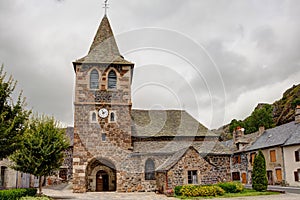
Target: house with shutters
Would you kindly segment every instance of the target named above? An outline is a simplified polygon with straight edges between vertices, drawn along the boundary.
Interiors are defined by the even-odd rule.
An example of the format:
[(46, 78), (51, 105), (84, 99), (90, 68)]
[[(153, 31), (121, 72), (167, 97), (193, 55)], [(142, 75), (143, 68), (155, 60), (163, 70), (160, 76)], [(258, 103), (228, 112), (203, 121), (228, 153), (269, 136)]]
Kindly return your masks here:
[(270, 129), (265, 130), (261, 127), (259, 131), (245, 136), (242, 129), (236, 130), (233, 134), (234, 138), (231, 144), (231, 150), (234, 151), (231, 160), (231, 169), (232, 179), (240, 182), (251, 184), (251, 176), (253, 167), (254, 159), (259, 150), (261, 150), (265, 157), (268, 182), (269, 185), (273, 185), (277, 184), (295, 186), (300, 186), (299, 182), (300, 174), (300, 160), (299, 156), (300, 146), (300, 106), (297, 106), (295, 113), (295, 121), (290, 122)]

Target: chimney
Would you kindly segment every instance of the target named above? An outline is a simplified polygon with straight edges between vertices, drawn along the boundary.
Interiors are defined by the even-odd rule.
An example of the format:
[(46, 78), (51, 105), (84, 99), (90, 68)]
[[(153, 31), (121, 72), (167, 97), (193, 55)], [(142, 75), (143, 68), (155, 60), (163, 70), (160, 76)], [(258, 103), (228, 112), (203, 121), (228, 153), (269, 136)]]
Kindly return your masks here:
[(296, 124), (300, 123), (300, 105), (298, 105), (296, 106), (295, 115), (295, 122)]
[(244, 136), (244, 130), (246, 129), (239, 127), (238, 127), (233, 131), (233, 135), (234, 143), (235, 143), (239, 142), (239, 139)]
[(259, 129), (258, 133), (259, 131), (259, 135), (262, 135), (265, 131), (265, 127), (264, 126), (260, 126)]

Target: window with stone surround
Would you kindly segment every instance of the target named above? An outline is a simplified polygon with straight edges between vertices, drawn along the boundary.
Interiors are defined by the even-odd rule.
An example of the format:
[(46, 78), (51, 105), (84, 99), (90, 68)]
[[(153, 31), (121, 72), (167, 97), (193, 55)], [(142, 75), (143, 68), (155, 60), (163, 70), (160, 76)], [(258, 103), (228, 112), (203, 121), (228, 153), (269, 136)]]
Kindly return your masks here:
[(114, 111), (110, 111), (109, 116), (109, 122), (112, 123), (116, 122), (117, 120), (116, 116), (116, 112)]
[(241, 162), (241, 155), (234, 155), (233, 160), (233, 164), (240, 164)]
[(151, 159), (147, 159), (146, 163), (145, 164), (145, 180), (155, 180), (155, 164), (153, 160)]
[(99, 74), (97, 70), (95, 69), (93, 69), (90, 74), (90, 89), (99, 89)]
[(188, 184), (198, 184), (197, 170), (189, 170), (188, 173)]
[(116, 89), (117, 87), (117, 76), (115, 71), (111, 70), (108, 75), (108, 89)]
[(91, 111), (90, 114), (90, 122), (92, 123), (96, 123), (97, 121), (97, 115), (96, 111)]
[(102, 133), (101, 136), (103, 142), (107, 141), (106, 140), (106, 134), (104, 133)]

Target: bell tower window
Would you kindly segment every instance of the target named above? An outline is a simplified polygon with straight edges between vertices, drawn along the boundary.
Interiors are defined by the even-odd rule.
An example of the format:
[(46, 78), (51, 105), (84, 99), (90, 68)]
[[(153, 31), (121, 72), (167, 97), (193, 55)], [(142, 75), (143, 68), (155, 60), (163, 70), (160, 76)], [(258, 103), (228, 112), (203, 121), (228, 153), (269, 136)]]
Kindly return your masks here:
[(116, 89), (117, 87), (117, 77), (115, 71), (111, 70), (108, 75), (108, 89)]
[(99, 74), (97, 70), (95, 69), (93, 69), (90, 74), (90, 89), (99, 89)]

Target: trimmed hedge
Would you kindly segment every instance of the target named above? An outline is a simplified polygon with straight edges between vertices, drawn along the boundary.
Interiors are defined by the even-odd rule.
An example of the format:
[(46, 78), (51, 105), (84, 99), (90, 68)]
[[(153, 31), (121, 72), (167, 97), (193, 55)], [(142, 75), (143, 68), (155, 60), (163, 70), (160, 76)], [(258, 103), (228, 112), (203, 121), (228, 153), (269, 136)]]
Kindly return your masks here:
[(37, 189), (35, 188), (29, 188), (23, 189), (23, 188), (21, 189), (16, 189), (4, 190), (0, 190), (0, 199), (10, 200), (18, 200), (22, 197), (29, 196), (35, 196), (37, 192)]
[(174, 191), (175, 195), (180, 196), (182, 195), (181, 190), (183, 186), (175, 186)]
[(242, 191), (243, 191), (244, 187), (242, 184), (243, 183), (237, 182), (225, 182), (221, 183), (215, 184), (220, 187), (224, 190), (225, 190), (226, 193), (238, 193)]
[(221, 187), (214, 185), (205, 186), (197, 185), (185, 185), (180, 189), (180, 193), (184, 196), (190, 197), (205, 196), (203, 197), (210, 196), (220, 196), (224, 194), (225, 192)]

